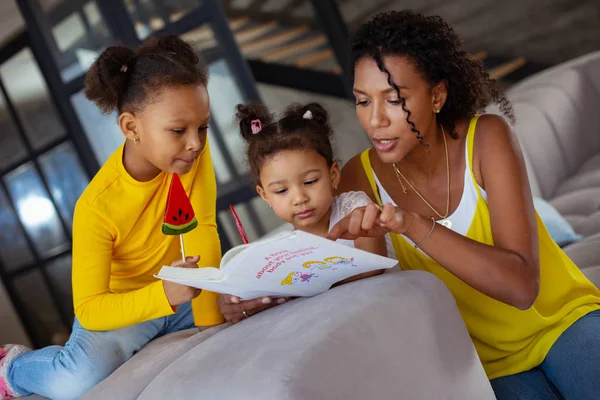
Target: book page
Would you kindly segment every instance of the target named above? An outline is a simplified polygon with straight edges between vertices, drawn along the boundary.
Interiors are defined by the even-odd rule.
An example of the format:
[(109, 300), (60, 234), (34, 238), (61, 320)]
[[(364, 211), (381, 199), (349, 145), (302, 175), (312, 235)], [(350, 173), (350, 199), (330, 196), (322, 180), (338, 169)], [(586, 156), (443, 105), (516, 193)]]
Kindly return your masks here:
[(265, 241), (243, 246), (244, 248), (235, 252), (236, 254), (225, 259), (220, 271), (224, 275), (221, 280), (208, 279), (198, 271), (197, 279), (193, 279), (193, 273), (187, 275), (185, 280), (168, 274), (169, 270), (161, 271), (157, 277), (170, 280), (177, 279), (184, 284), (216, 292), (235, 295), (247, 299), (263, 296), (284, 296), (288, 297), (311, 296), (324, 292), (334, 284), (347, 278), (370, 271), (392, 268), (397, 265), (397, 260), (376, 255), (300, 231), (280, 235)]

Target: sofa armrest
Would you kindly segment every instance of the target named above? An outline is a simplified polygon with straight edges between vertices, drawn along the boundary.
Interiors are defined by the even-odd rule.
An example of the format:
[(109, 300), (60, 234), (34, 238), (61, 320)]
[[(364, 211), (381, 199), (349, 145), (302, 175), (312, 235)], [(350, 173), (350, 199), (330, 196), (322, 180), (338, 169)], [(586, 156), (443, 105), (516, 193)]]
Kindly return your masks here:
[(150, 383), (138, 399), (201, 398), (288, 399), (397, 399), (402, 398), (493, 399), (494, 395), (452, 296), (443, 283), (431, 274), (417, 271), (386, 274), (341, 286), (314, 298), (298, 299), (254, 316), (215, 335), (196, 346), (171, 364)]

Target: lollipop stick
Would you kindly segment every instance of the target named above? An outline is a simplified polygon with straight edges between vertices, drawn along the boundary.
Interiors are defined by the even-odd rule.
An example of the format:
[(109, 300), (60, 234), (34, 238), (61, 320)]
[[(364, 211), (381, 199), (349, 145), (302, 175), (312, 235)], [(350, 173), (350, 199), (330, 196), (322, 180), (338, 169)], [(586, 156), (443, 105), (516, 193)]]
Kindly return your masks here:
[(179, 235), (180, 239), (181, 253), (183, 262), (185, 263), (186, 262), (186, 258), (184, 248), (183, 235), (181, 234)]

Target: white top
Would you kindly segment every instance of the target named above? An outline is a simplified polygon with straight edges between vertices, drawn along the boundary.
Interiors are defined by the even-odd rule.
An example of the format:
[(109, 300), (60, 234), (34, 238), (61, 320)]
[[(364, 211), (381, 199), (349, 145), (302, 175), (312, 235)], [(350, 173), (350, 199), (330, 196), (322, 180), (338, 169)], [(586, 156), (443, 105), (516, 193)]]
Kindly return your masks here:
[[(333, 198), (331, 206), (329, 229), (330, 232), (334, 225), (357, 208), (366, 206), (372, 202), (370, 198), (363, 191), (352, 191), (343, 193)], [(338, 239), (337, 242), (354, 248), (354, 241), (352, 240)]]
[[(452, 223), (452, 230), (464, 236), (466, 236), (475, 214), (478, 197), (476, 188), (470, 172), (470, 159), (468, 149), (468, 141), (466, 141), (465, 157), (466, 161), (464, 175), (464, 180), (462, 196), (459, 204), (455, 211), (448, 218)], [(395, 206), (397, 206), (391, 197), (382, 185), (374, 171), (372, 172), (378, 188), (381, 200), (383, 204), (391, 203)], [(386, 234), (386, 240), (388, 251), (388, 257), (396, 257), (390, 236)], [(487, 195), (484, 189), (479, 187), (482, 197), (487, 201)], [(407, 241), (414, 245), (415, 243), (405, 236), (404, 237)]]

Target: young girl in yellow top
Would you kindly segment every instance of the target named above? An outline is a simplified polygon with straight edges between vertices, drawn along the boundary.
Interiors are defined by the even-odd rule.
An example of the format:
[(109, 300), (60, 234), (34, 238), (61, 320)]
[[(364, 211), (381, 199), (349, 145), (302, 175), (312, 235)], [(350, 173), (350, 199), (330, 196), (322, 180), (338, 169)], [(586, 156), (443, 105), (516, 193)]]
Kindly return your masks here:
[(148, 342), (162, 335), (192, 327), (214, 325), (222, 322), (214, 294), (206, 291), (201, 293), (191, 288), (155, 279), (153, 275), (163, 266), (181, 258), (178, 237), (162, 235), (161, 228), (172, 173), (178, 173), (194, 208), (199, 225), (186, 235), (186, 253), (194, 256), (176, 264), (190, 268), (219, 265), (221, 253), (216, 227), (216, 182), (206, 139), (210, 115), (206, 70), (191, 47), (173, 35), (146, 43), (135, 51), (122, 46), (113, 46), (106, 49), (88, 72), (85, 83), (85, 95), (106, 113), (116, 110), (119, 115), (118, 123), (126, 139), (124, 144), (107, 160), (79, 199), (75, 209), (73, 232), (73, 259), (72, 272), (75, 319), (71, 336), (65, 347), (54, 346), (32, 351), (21, 346), (7, 345), (0, 350), (0, 400), (34, 393), (54, 399), (76, 399), (109, 375)]
[[(327, 111), (317, 103), (290, 105), (277, 121), (264, 105), (254, 103), (246, 105), (239, 105), (237, 109), (240, 131), (247, 144), (247, 159), (256, 182), (257, 192), (281, 220), (291, 224), (296, 229), (325, 237), (334, 224), (354, 209), (372, 203), (364, 192), (349, 192), (336, 196), (332, 195), (340, 180), (340, 170), (334, 158), (330, 138), (332, 132)], [(222, 294), (218, 300), (221, 311), (226, 320), (234, 323), (262, 311), (263, 307), (255, 305), (256, 301), (241, 301), (236, 297)], [(343, 244), (381, 255), (387, 254), (385, 240), (381, 238), (360, 238), (354, 241), (341, 240)], [(381, 270), (355, 276), (339, 283), (347, 282), (381, 273)], [(321, 266), (315, 268), (331, 268), (331, 264), (320, 261)], [(310, 273), (303, 277), (310, 280)]]
[(401, 268), (427, 270), (443, 280), (454, 296), (497, 397), (501, 399), (599, 399), (600, 392), (600, 292), (554, 242), (535, 213), (522, 155), (515, 137), (501, 117), (492, 115), (477, 116), (491, 100), (499, 102), (506, 115), (512, 119), (511, 108), (500, 88), (485, 72), (482, 65), (468, 56), (454, 31), (440, 17), (429, 17), (409, 12), (391, 12), (378, 15), (359, 29), (351, 45), (354, 69), (354, 89), (357, 117), (373, 143), (373, 148), (352, 159), (343, 170), (340, 190), (365, 190), (384, 210), (372, 206), (357, 210), (333, 229), (331, 238), (381, 234), (389, 230)]

